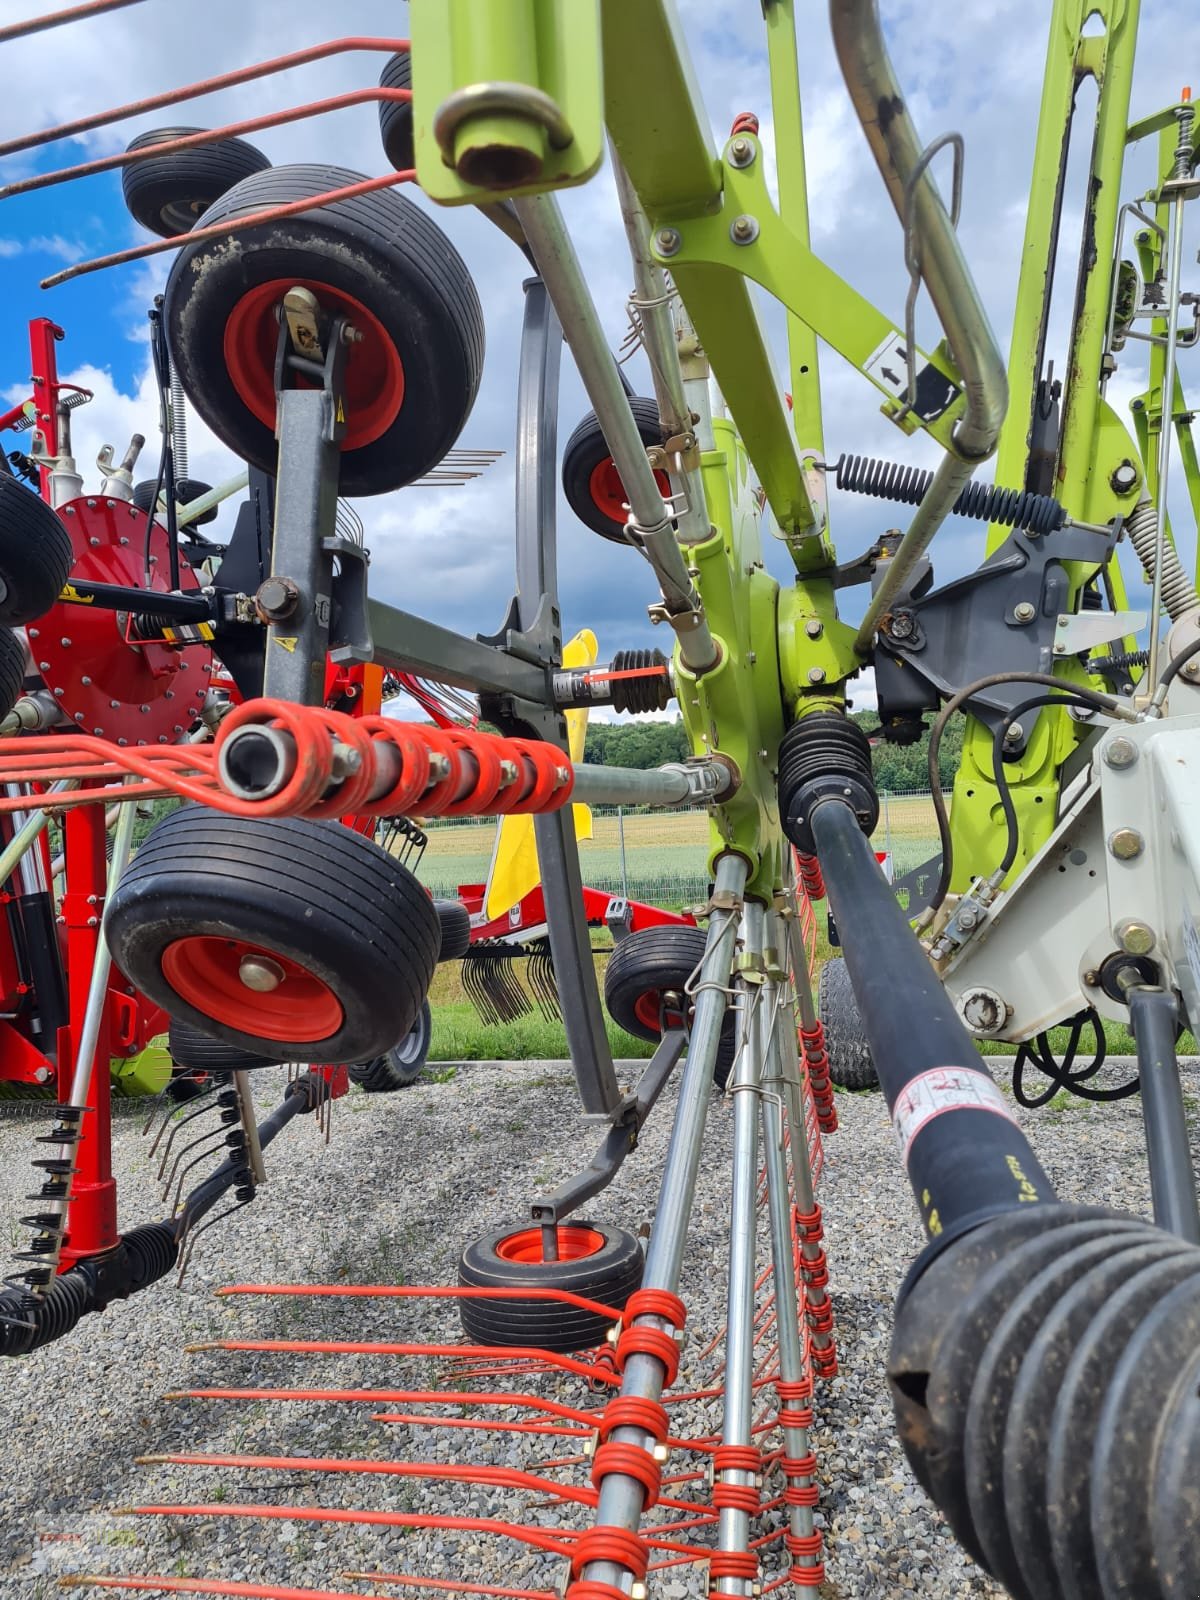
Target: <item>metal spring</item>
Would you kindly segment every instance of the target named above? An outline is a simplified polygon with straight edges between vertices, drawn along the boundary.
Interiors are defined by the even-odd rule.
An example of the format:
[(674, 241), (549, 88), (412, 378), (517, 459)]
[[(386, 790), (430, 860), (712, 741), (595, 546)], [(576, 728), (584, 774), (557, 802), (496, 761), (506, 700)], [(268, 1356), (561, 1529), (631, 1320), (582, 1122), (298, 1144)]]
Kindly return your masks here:
[[(1172, 542), (1165, 540), (1163, 550), (1162, 603), (1170, 617), (1175, 620), (1188, 611), (1200, 606), (1200, 595), (1182, 565)], [(1157, 512), (1152, 502), (1145, 500), (1126, 518), (1125, 529), (1148, 579), (1153, 582), (1156, 556)]]
[(1108, 676), (1123, 672), (1134, 667), (1146, 667), (1149, 662), (1149, 650), (1135, 650), (1107, 655), (1092, 656), (1088, 660), (1087, 669), (1090, 674), (1098, 676)]
[[(1012, 527), (1043, 535), (1060, 529), (1066, 521), (1066, 509), (1052, 497), (973, 482), (965, 487), (954, 504), (953, 511), (959, 515)], [(920, 504), (933, 480), (932, 471), (874, 458), (841, 455), (835, 464), (835, 482), (839, 489), (915, 506)]]

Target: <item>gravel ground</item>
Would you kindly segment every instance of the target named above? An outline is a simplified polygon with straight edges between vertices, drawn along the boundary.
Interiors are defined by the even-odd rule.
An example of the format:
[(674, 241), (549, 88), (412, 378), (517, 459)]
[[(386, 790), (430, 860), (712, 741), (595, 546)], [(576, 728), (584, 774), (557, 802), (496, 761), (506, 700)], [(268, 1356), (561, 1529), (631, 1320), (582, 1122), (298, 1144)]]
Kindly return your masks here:
[[(164, 1393), (185, 1386), (432, 1387), (445, 1368), (427, 1358), (183, 1351), (188, 1343), (224, 1337), (452, 1340), (458, 1336), (453, 1303), (213, 1298), (229, 1282), (452, 1283), (460, 1247), (483, 1228), (519, 1219), (528, 1194), (562, 1179), (595, 1137), (578, 1119), (569, 1069), (560, 1063), (468, 1063), (395, 1097), (352, 1096), (339, 1104), (328, 1149), (312, 1127), (294, 1125), (267, 1155), (271, 1179), (253, 1208), (208, 1233), (182, 1291), (167, 1282), (84, 1323), (66, 1340), (2, 1368), (0, 1420), (7, 1446), (0, 1490), (0, 1594), (13, 1600), (50, 1600), (60, 1575), (78, 1572), (154, 1572), (387, 1593), (344, 1577), (348, 1570), (401, 1571), (549, 1587), (562, 1580), (562, 1563), (471, 1532), (403, 1530), (305, 1520), (243, 1520), (222, 1514), (236, 1501), (512, 1517), (521, 1501), (509, 1492), (394, 1477), (314, 1476), (283, 1468), (229, 1471), (134, 1463), (137, 1454), (174, 1450), (530, 1465), (579, 1450), (578, 1442), (377, 1423), (372, 1404), (164, 1401)], [(962, 1555), (917, 1487), (895, 1440), (882, 1377), (893, 1294), (920, 1241), (880, 1098), (839, 1095), (840, 1132), (829, 1139), (822, 1191), (842, 1373), (819, 1389), (814, 1444), (820, 1464), (828, 1597), (993, 1596), (1001, 1592)], [(1149, 1211), (1138, 1100), (1102, 1107), (1052, 1106), (1021, 1119), (1063, 1198)], [(720, 1325), (731, 1109), (727, 1099), (712, 1107), (702, 1193), (686, 1259), (691, 1353)], [(633, 1229), (650, 1219), (670, 1121), (669, 1090), (630, 1161), (591, 1213)], [(159, 1216), (138, 1117), (119, 1117), (114, 1140), (125, 1227)], [(0, 1123), (0, 1216), (7, 1225), (20, 1211), (37, 1123), (4, 1116)], [(209, 1501), (211, 1516), (131, 1519), (113, 1515), (123, 1505)], [(650, 1594), (676, 1600), (704, 1593), (700, 1567), (662, 1573)], [(538, 1376), (527, 1386), (584, 1405), (595, 1403), (577, 1381)], [(278, 1101), (283, 1074), (267, 1070), (256, 1079), (263, 1109)], [(1200, 1101), (1200, 1074), (1190, 1065), (1184, 1081), (1192, 1112)]]

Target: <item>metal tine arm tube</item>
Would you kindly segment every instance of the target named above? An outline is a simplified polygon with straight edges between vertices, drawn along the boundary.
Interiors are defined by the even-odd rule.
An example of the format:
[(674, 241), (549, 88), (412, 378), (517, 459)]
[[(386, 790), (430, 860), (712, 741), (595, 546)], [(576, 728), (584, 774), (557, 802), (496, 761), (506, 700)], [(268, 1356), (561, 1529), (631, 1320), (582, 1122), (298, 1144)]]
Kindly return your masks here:
[[(49, 810), (40, 810), (30, 814), (17, 829), (13, 836), (0, 852), (0, 889), (5, 885), (22, 860), (49, 823), (51, 814)], [(77, 780), (59, 780), (48, 791), (52, 794), (77, 786)]]
[[(693, 432), (692, 414), (685, 393), (666, 276), (651, 255), (649, 222), (625, 169), (613, 147), (612, 156), (614, 176), (634, 270), (635, 302), (663, 429), (668, 438)], [(689, 467), (681, 461), (679, 467), (669, 467), (682, 481), (688, 507), (677, 518), (678, 534), (683, 543), (701, 542), (711, 535), (702, 476), (698, 465)]]
[[(38, 132), (0, 143), (0, 158), (61, 139), (72, 138), (89, 131), (199, 97), (339, 54), (362, 51), (392, 54), (409, 50), (408, 39), (350, 36), (323, 43), (185, 85), (179, 88), (69, 121)], [(12, 34), (10, 29), (0, 33), (0, 44)], [(138, 0), (124, 0), (131, 4)]]
[[(791, 1015), (786, 988), (771, 972), (771, 950), (782, 954), (787, 948), (787, 922), (776, 914), (767, 918), (765, 940), (769, 965), (758, 1022), (762, 1038), (763, 1065), (761, 1110), (778, 1342), (779, 1375), (784, 1385), (800, 1386), (805, 1378), (803, 1345), (798, 1318), (799, 1299), (792, 1239), (792, 1202), (786, 1144), (787, 1131), (790, 1126), (792, 1163), (797, 1176), (797, 1189), (807, 1188), (807, 1205), (798, 1194), (797, 1205), (803, 1215), (812, 1211), (812, 1187), (794, 1043), (785, 1055), (784, 1042)], [(796, 1463), (810, 1456), (809, 1429), (781, 1419), (785, 1459)], [(793, 1504), (788, 1507), (790, 1536), (809, 1542), (815, 1532), (812, 1506)], [(800, 1555), (799, 1565), (815, 1566), (819, 1558), (814, 1555)], [(824, 1301), (824, 1289), (810, 1291), (816, 1305)]]
[[(697, 987), (695, 1015), (643, 1276), (643, 1289), (677, 1292), (700, 1163), (716, 1053), (727, 1006), (733, 956), (748, 865), (742, 857), (730, 854), (717, 861), (713, 909)], [(603, 1477), (596, 1512), (596, 1524), (637, 1530), (646, 1490), (639, 1479), (612, 1471)], [(664, 1361), (651, 1353), (633, 1352), (625, 1363), (621, 1395), (659, 1401), (664, 1387)], [(608, 1559), (585, 1563), (583, 1579), (622, 1585), (629, 1571)], [(617, 1427), (612, 1434), (613, 1440), (646, 1448), (646, 1434), (638, 1427)], [(672, 1330), (664, 1318), (644, 1315), (634, 1321), (667, 1333)]]
[[(101, 921), (85, 1011), (75, 1055), (74, 1068), (68, 1105), (73, 1108), (85, 1107), (88, 1101), (95, 1064), (96, 1053), (108, 991), (108, 980), (113, 960)], [(108, 874), (109, 896), (124, 871), (131, 853), (137, 806), (127, 801), (122, 807), (115, 831), (113, 855)], [(57, 1158), (70, 1163), (71, 1173), (65, 1186), (67, 1196), (61, 1200), (49, 1199), (45, 1201), (46, 1211), (66, 1216), (79, 1152), (78, 1140), (72, 1140), (60, 1145)], [(60, 1232), (54, 1254), (45, 1256), (40, 1264), (56, 1271), (65, 1235)]]
[[(993, 453), (1007, 406), (1007, 380), (1002, 358), (971, 277), (952, 222), (931, 175), (886, 48), (876, 0), (830, 0), (832, 35), (846, 85), (900, 220), (911, 235), (923, 278), (964, 381), (967, 407), (955, 430), (956, 455), (942, 464), (865, 615), (855, 642), (861, 653), (868, 649), (877, 621), (894, 600), (978, 464)], [(889, 117), (881, 116), (880, 107), (892, 108)]]
[(597, 312), (556, 200), (548, 194), (515, 201), (517, 213), (550, 296), (630, 503), (632, 525), (657, 576), (667, 608), (675, 622), (685, 663), (693, 672), (705, 672), (717, 662), (717, 650), (671, 524), (671, 514), (659, 491)]
[[(740, 978), (739, 1048), (729, 1083), (734, 1102), (733, 1161), (727, 1294), (725, 1388), (721, 1441), (722, 1450), (744, 1450), (752, 1445), (757, 1212), (759, 1167), (758, 1132), (763, 1055), (761, 962), (763, 953), (764, 915), (762, 906), (748, 901), (743, 912), (741, 930), (746, 975)], [(751, 1515), (744, 1505), (732, 1504), (729, 1488), (756, 1490), (758, 1471), (730, 1464), (719, 1452), (714, 1458), (714, 1502), (718, 1508), (718, 1535), (712, 1566), (710, 1595), (743, 1595), (746, 1578), (724, 1569), (724, 1555), (744, 1558), (749, 1546)], [(787, 1320), (787, 1306), (777, 1305), (777, 1322)]]
[(1196, 1177), (1190, 1154), (1187, 1115), (1180, 1081), (1175, 1041), (1179, 1020), (1176, 996), (1156, 986), (1135, 986), (1127, 991), (1131, 1025), (1136, 1043), (1154, 1220), (1161, 1227), (1194, 1244), (1200, 1244), (1200, 1210), (1197, 1199)]

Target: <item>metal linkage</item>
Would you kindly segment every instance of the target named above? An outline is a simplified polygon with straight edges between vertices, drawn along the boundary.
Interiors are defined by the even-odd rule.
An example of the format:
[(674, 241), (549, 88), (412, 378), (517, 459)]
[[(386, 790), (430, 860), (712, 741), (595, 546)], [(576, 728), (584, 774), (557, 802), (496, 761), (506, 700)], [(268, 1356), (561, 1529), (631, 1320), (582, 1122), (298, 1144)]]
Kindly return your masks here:
[(672, 526), (673, 509), (664, 503), (636, 426), (595, 307), (558, 206), (553, 196), (544, 195), (516, 201), (516, 210), (610, 450), (630, 504), (629, 532), (653, 566), (661, 587), (668, 620), (677, 633), (684, 662), (694, 672), (703, 672), (715, 665), (718, 653)]

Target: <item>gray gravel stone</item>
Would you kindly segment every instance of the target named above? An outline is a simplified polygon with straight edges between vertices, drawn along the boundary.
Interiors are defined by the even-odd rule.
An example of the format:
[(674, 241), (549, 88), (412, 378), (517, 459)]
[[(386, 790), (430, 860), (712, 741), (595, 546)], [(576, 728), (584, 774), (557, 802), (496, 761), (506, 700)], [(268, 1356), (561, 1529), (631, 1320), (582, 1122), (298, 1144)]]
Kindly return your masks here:
[[(563, 1561), (476, 1532), (234, 1518), (226, 1509), (237, 1502), (513, 1518), (552, 1528), (559, 1514), (507, 1489), (392, 1476), (324, 1475), (288, 1468), (231, 1472), (134, 1462), (140, 1453), (188, 1450), (208, 1452), (524, 1466), (580, 1455), (580, 1440), (373, 1422), (384, 1404), (163, 1401), (164, 1392), (193, 1385), (430, 1388), (455, 1382), (438, 1359), (184, 1351), (184, 1345), (224, 1337), (454, 1342), (459, 1331), (452, 1301), (213, 1297), (229, 1282), (453, 1283), (460, 1248), (484, 1228), (520, 1219), (527, 1199), (564, 1178), (600, 1137), (580, 1120), (569, 1070), (559, 1063), (468, 1063), (396, 1096), (353, 1095), (339, 1104), (328, 1149), (311, 1126), (294, 1126), (267, 1154), (270, 1178), (254, 1205), (208, 1233), (182, 1290), (169, 1281), (82, 1324), (67, 1340), (0, 1368), (0, 1420), (6, 1444), (0, 1506), (0, 1594), (13, 1600), (49, 1600), (61, 1575), (85, 1571), (157, 1572), (372, 1592), (344, 1576), (348, 1571), (407, 1572), (548, 1588), (563, 1582)], [(821, 1191), (840, 1352), (840, 1375), (818, 1387), (813, 1443), (819, 1460), (829, 1597), (870, 1600), (913, 1591), (940, 1600), (1002, 1593), (959, 1550), (916, 1484), (896, 1441), (882, 1374), (895, 1290), (921, 1239), (882, 1102), (876, 1095), (841, 1095)], [(1138, 1100), (1106, 1106), (1058, 1105), (1020, 1117), (1063, 1199), (1107, 1203), (1150, 1214)], [(730, 1102), (714, 1102), (686, 1262), (690, 1330), (683, 1375), (701, 1372), (697, 1352), (721, 1324), (729, 1194)], [(674, 1098), (669, 1089), (622, 1173), (588, 1213), (634, 1230), (651, 1219)], [(138, 1117), (119, 1115), (113, 1138), (125, 1228), (160, 1216)], [(0, 1243), (7, 1244), (29, 1182), (35, 1122), (0, 1115)], [(705, 1593), (702, 1568), (669, 1569), (652, 1581), (651, 1596), (683, 1600)], [(114, 1514), (121, 1506), (209, 1502), (211, 1517), (131, 1518)], [(595, 1405), (576, 1381), (537, 1376), (519, 1382), (579, 1405)], [(278, 1102), (283, 1073), (268, 1069), (255, 1078), (261, 1109)], [(547, 1472), (582, 1485), (587, 1467)], [(1184, 1086), (1194, 1109), (1200, 1081), (1191, 1067)]]

